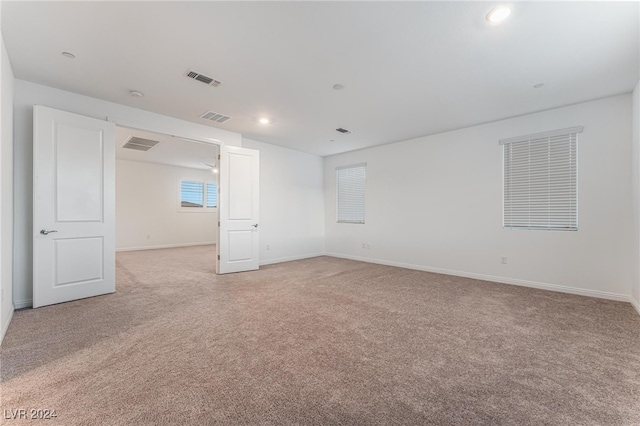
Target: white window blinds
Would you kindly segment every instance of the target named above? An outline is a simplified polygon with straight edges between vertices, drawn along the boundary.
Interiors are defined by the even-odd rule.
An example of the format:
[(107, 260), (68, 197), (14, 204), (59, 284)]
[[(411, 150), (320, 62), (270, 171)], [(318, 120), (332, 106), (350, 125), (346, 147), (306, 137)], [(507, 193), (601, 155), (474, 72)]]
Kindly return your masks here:
[(515, 229), (560, 230), (577, 230), (577, 134), (582, 132), (582, 126), (501, 140), (504, 150), (504, 227)]
[(202, 182), (186, 181), (181, 181), (181, 207), (203, 207), (204, 191), (204, 185)]
[(366, 164), (359, 164), (336, 168), (336, 180), (337, 186), (336, 190), (337, 196), (337, 222), (346, 223), (357, 223), (361, 224), (365, 223), (365, 172)]
[(214, 183), (207, 183), (206, 186), (206, 190), (207, 208), (213, 208), (217, 207), (217, 185)]

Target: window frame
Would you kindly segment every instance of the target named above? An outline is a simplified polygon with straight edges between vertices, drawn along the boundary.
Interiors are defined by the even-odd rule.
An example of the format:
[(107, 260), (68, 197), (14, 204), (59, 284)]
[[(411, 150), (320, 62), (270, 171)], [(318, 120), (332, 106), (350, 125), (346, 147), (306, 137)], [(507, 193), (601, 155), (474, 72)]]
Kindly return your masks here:
[[(508, 230), (553, 231), (577, 231), (579, 227), (578, 172), (578, 153), (579, 149), (578, 136), (583, 130), (582, 126), (561, 129), (499, 140), (502, 147), (502, 228)], [(563, 180), (554, 180), (548, 176), (546, 181), (549, 189), (544, 194), (548, 197), (545, 204), (544, 198), (540, 199), (539, 186), (535, 188), (533, 196), (525, 190), (520, 189), (520, 198), (525, 195), (527, 223), (526, 225), (522, 219), (518, 220), (513, 218), (513, 199), (509, 199), (508, 193), (513, 196), (513, 185), (519, 186), (513, 183), (513, 179), (520, 180), (522, 186), (522, 174), (526, 172), (530, 184), (532, 168), (539, 172), (541, 167), (546, 167), (551, 177), (553, 172), (558, 173), (558, 159), (562, 160), (567, 154), (570, 161), (564, 168), (573, 174)], [(516, 161), (526, 158), (527, 162), (522, 164), (522, 169), (514, 172), (511, 168), (507, 174), (507, 149), (514, 149), (510, 144), (524, 144), (529, 150), (525, 157), (516, 157)], [(562, 198), (558, 209), (557, 198), (554, 205), (552, 199), (554, 189), (558, 188), (558, 184), (565, 184), (568, 180), (570, 185), (560, 186), (562, 193), (571, 194), (566, 198)], [(563, 151), (557, 159), (551, 155), (553, 143), (568, 143), (568, 151)], [(544, 212), (545, 207), (549, 213), (555, 209), (556, 217), (549, 216), (545, 225), (541, 221), (540, 211)], [(536, 161), (535, 157), (546, 148), (548, 153), (547, 161)], [(535, 182), (538, 186), (546, 180), (534, 175)], [(508, 210), (510, 213), (507, 221), (507, 215)], [(538, 201), (531, 201), (537, 197)], [(511, 165), (514, 159), (511, 156)]]
[[(367, 163), (359, 163), (342, 166), (335, 167), (335, 176), (336, 182), (335, 186), (336, 194), (336, 223), (345, 224), (354, 224), (358, 225), (366, 223), (366, 171)], [(340, 191), (339, 184), (340, 186), (339, 174), (340, 170), (353, 169), (355, 168), (363, 168), (364, 172), (362, 186), (362, 199), (362, 220), (348, 220), (340, 219)]]
[[(218, 205), (218, 197), (216, 196), (216, 207), (207, 207), (207, 199), (208, 185), (215, 185), (217, 192), (218, 188), (218, 183), (214, 181), (198, 179), (184, 178), (180, 178), (178, 182), (177, 211), (181, 213), (217, 213)], [(183, 182), (188, 182), (199, 183), (203, 185), (203, 206), (199, 207), (188, 207), (182, 206), (182, 186)]]

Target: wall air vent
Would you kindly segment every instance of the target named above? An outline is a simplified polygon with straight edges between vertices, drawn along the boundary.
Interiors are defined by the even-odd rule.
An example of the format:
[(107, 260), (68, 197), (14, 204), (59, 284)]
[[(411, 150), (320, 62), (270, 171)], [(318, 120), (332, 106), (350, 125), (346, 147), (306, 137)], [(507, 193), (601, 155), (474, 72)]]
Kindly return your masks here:
[(187, 70), (185, 73), (185, 76), (198, 81), (204, 83), (213, 87), (217, 87), (221, 85), (221, 81), (219, 81), (213, 78), (196, 72), (191, 70)]
[(337, 128), (336, 131), (337, 131), (344, 134), (350, 134), (353, 133), (349, 130), (342, 128)]
[(233, 117), (226, 116), (222, 114), (210, 111), (209, 111), (200, 116), (202, 117), (201, 118), (212, 121), (220, 123), (223, 123), (231, 119)]
[(159, 143), (159, 141), (157, 141), (131, 136), (122, 146), (123, 148), (136, 150), (141, 151), (148, 151)]

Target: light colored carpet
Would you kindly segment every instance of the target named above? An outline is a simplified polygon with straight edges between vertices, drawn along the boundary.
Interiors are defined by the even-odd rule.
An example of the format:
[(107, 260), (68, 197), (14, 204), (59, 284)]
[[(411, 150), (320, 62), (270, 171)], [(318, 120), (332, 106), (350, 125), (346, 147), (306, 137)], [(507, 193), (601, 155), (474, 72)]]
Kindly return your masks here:
[[(17, 408), (56, 409), (57, 420), (41, 424), (132, 425), (157, 424), (314, 424), (555, 425), (640, 425), (640, 318), (629, 304), (324, 257), (267, 266), (259, 271), (218, 277), (213, 272), (213, 252), (211, 246), (118, 253), (117, 293), (44, 308), (16, 312), (1, 349), (2, 411)], [(21, 423), (4, 419), (5, 424)]]

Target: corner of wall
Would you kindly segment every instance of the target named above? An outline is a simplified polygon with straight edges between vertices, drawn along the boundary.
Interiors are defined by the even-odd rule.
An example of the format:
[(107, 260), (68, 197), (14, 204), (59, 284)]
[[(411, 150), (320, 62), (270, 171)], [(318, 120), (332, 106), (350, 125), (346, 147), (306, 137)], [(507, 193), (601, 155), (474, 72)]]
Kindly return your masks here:
[(2, 328), (0, 330), (0, 345), (2, 343), (7, 331), (13, 316), (14, 311), (13, 306), (9, 311), (4, 314), (2, 320), (1, 324)]
[(14, 239), (13, 226), (14, 222), (13, 199), (14, 168), (13, 163), (13, 96), (15, 79), (3, 39), (0, 33), (1, 54), (0, 59), (0, 182), (0, 292), (0, 345), (8, 328), (14, 312), (13, 295), (13, 245)]
[(634, 243), (633, 261), (635, 266), (634, 275), (631, 292), (631, 302), (640, 315), (640, 81), (639, 79), (632, 94), (632, 186), (632, 190)]

